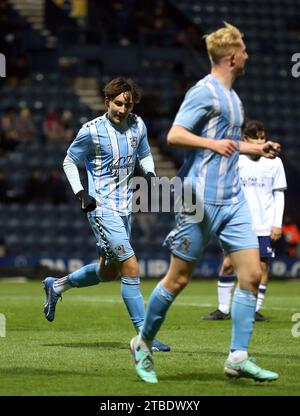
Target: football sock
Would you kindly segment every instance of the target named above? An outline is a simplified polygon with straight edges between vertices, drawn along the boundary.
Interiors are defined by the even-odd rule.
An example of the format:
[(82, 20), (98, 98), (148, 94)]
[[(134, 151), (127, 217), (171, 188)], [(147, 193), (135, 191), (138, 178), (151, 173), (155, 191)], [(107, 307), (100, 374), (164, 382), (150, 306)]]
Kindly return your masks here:
[(248, 358), (248, 354), (247, 351), (235, 350), (234, 352), (230, 352), (228, 357), (231, 362), (236, 363), (241, 362)]
[(218, 284), (218, 300), (219, 304), (218, 309), (225, 314), (228, 314), (230, 310), (231, 295), (235, 280), (235, 276), (234, 274), (232, 275), (219, 275)]
[(231, 351), (240, 350), (247, 351), (253, 330), (255, 310), (256, 306), (256, 302), (257, 298), (254, 294), (248, 291), (237, 288), (236, 289), (233, 297), (231, 313), (232, 317), (232, 328)]
[(257, 300), (256, 309), (256, 313), (260, 309), (263, 303), (267, 289), (267, 285), (264, 285), (260, 284), (259, 287), (258, 295)]
[(68, 290), (72, 287), (69, 283), (68, 278), (68, 276), (66, 276), (55, 280), (53, 284), (53, 289), (55, 293), (60, 294)]
[(76, 288), (90, 286), (98, 284), (101, 280), (99, 270), (100, 272), (100, 265), (95, 263), (91, 264), (89, 264), (68, 275), (67, 277), (69, 285), (72, 287), (78, 287)]
[(155, 337), (166, 316), (167, 311), (174, 300), (176, 296), (166, 289), (165, 289), (161, 281), (155, 288), (152, 292), (148, 301), (147, 306), (145, 320), (141, 333), (141, 337), (145, 340), (152, 341)]
[(145, 310), (143, 298), (140, 288), (140, 278), (138, 277), (135, 278), (123, 276), (121, 278), (121, 294), (129, 314), (132, 322), (135, 328), (139, 331), (139, 327), (140, 329), (143, 324), (145, 315)]

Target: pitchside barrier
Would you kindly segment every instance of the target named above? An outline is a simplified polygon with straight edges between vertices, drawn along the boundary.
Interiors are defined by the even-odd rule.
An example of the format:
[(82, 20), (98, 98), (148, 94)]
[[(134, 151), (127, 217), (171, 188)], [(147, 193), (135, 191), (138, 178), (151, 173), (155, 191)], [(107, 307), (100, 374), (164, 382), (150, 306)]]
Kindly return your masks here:
[[(98, 260), (94, 258), (77, 258), (55, 257), (33, 257), (19, 256), (17, 257), (4, 257), (0, 258), (0, 277), (15, 277), (17, 276), (35, 279), (41, 279), (46, 275), (53, 275), (57, 277), (61, 277), (85, 265), (94, 262)], [(300, 278), (300, 259), (294, 258), (278, 258), (270, 260), (270, 276), (273, 278), (285, 279), (294, 278)], [(141, 276), (145, 278), (157, 278), (161, 277), (166, 273), (169, 263), (169, 255), (156, 257), (140, 257), (139, 261)], [(203, 257), (203, 259), (199, 262), (193, 275), (196, 278), (206, 278), (211, 279), (217, 277), (220, 267), (222, 261), (222, 257)]]

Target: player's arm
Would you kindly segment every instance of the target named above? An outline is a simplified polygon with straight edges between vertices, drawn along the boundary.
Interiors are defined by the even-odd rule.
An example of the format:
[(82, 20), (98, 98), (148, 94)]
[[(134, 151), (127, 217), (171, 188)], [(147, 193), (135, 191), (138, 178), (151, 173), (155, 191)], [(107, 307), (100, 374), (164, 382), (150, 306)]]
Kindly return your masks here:
[(273, 226), (271, 230), (271, 240), (276, 241), (281, 237), (282, 233), (282, 226), (284, 209), (285, 201), (284, 191), (287, 187), (287, 185), (284, 167), (280, 158), (276, 158), (274, 162), (275, 168), (273, 182), (273, 193), (274, 215), (274, 219)]
[(168, 134), (167, 139), (169, 145), (188, 148), (201, 148), (210, 150), (225, 157), (229, 158), (238, 148), (238, 144), (234, 140), (228, 139), (217, 140), (196, 135), (190, 131), (186, 128), (182, 126), (174, 124), (171, 128)]
[(141, 137), (137, 151), (137, 155), (139, 160), (139, 164), (147, 181), (156, 176), (155, 171), (155, 167), (148, 140), (146, 124), (141, 120), (143, 119), (139, 118), (139, 125)]
[(139, 160), (139, 163), (142, 170), (147, 181), (152, 179), (150, 178), (156, 176), (155, 169), (154, 161), (151, 153), (148, 154), (148, 155)]
[(63, 162), (63, 167), (64, 171), (74, 193), (80, 201), (81, 205), (81, 209), (85, 212), (89, 212), (93, 211), (96, 207), (96, 203), (95, 199), (88, 194), (84, 189), (81, 182), (80, 177), (79, 171), (77, 166), (73, 159), (67, 154)]
[(79, 163), (84, 160), (91, 150), (92, 142), (89, 131), (86, 127), (82, 127), (79, 131), (75, 139), (70, 146), (67, 152), (67, 155), (64, 160), (63, 165), (64, 171), (74, 193), (78, 198), (81, 204), (81, 209), (85, 212), (89, 212), (93, 211), (96, 207), (96, 200), (91, 196), (88, 193), (83, 187), (80, 178), (78, 167)]
[(284, 191), (285, 190), (281, 189), (279, 190), (275, 190), (273, 191), (274, 203), (274, 220), (273, 225), (271, 231), (271, 240), (276, 241), (281, 237), (282, 233), (282, 223), (284, 208)]
[(220, 112), (220, 103), (215, 98), (208, 87), (203, 85), (196, 85), (188, 91), (180, 108), (175, 118), (173, 125), (170, 130), (167, 137), (168, 144), (172, 146), (185, 147), (183, 148), (207, 149), (226, 157), (230, 157), (238, 148), (238, 144), (234, 141), (229, 139), (217, 140), (212, 138), (202, 137), (192, 132), (198, 131), (198, 125), (207, 123), (210, 117), (217, 116)]
[(278, 156), (280, 152), (281, 148), (280, 144), (275, 142), (269, 141), (263, 144), (250, 143), (242, 141), (240, 143), (240, 153), (243, 154), (255, 156), (262, 156), (268, 158), (274, 158)]

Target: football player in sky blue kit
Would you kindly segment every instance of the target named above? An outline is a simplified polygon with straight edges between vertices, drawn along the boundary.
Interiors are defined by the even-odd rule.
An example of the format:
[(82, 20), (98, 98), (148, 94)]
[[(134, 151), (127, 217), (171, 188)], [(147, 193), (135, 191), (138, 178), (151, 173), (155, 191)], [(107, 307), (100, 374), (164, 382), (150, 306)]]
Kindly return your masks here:
[[(68, 150), (63, 165), (65, 173), (74, 193), (78, 197), (83, 211), (87, 213), (89, 222), (97, 240), (97, 246), (100, 258), (100, 264), (89, 264), (62, 278), (58, 279), (47, 277), (44, 281), (44, 288), (46, 295), (44, 310), (45, 317), (49, 321), (54, 321), (56, 304), (62, 293), (74, 287), (80, 288), (94, 285), (121, 277), (121, 293), (133, 324), (138, 332), (142, 326), (145, 313), (143, 299), (140, 289), (139, 265), (130, 243), (130, 221), (132, 194), (132, 189), (129, 182), (133, 175), (137, 159), (147, 179), (155, 175), (154, 164), (148, 143), (146, 126), (141, 118), (131, 112), (135, 103), (139, 102), (141, 94), (139, 87), (131, 80), (118, 77), (107, 84), (104, 88), (105, 103), (107, 108), (107, 113), (83, 125)], [(81, 182), (77, 165), (84, 160), (88, 177), (88, 190), (83, 189)], [(153, 346), (153, 351), (169, 351), (170, 347), (155, 340)]]
[(278, 144), (267, 141), (264, 145), (241, 142), (241, 128), (244, 122), (243, 105), (232, 87), (236, 77), (243, 74), (245, 63), (248, 57), (241, 32), (235, 27), (226, 23), (224, 27), (206, 36), (206, 42), (208, 53), (212, 66), (211, 72), (188, 91), (168, 135), (168, 144), (186, 148), (185, 162), (180, 171), (180, 177), (191, 177), (203, 184), (196, 196), (204, 201), (203, 218), (194, 221), (189, 210), (185, 207), (177, 218), (176, 226), (167, 237), (165, 241), (171, 252), (171, 261), (167, 274), (152, 292), (147, 304), (145, 321), (140, 334), (132, 339), (130, 345), (135, 364), (135, 369), (142, 380), (151, 383), (157, 382), (151, 350), (152, 341), (159, 330), (173, 301), (188, 283), (195, 267), (212, 234), (218, 235), (224, 250), (229, 254), (238, 278), (238, 286), (233, 297), (232, 316), (232, 336), (230, 350), (224, 369), (227, 376), (234, 377), (246, 377), (261, 381), (270, 381), (278, 379), (278, 374), (261, 368), (248, 357), (248, 348), (252, 333), (258, 288), (261, 278), (261, 272), (257, 237), (252, 229), (250, 213), (241, 187), (238, 170), (238, 153), (275, 157), (280, 149)]

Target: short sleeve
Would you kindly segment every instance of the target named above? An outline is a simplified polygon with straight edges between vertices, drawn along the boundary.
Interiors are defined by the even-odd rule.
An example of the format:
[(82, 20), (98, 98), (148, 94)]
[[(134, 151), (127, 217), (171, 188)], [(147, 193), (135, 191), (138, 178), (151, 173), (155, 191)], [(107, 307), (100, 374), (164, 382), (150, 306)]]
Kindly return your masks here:
[(276, 162), (274, 174), (273, 186), (273, 190), (282, 190), (287, 188), (287, 185), (285, 171), (283, 165), (283, 164), (280, 158), (276, 158), (275, 160)]
[(173, 125), (179, 125), (191, 131), (193, 131), (198, 125), (205, 124), (215, 109), (215, 100), (210, 90), (207, 86), (203, 85), (194, 85), (187, 93), (176, 116)]
[(76, 137), (72, 143), (67, 151), (67, 153), (76, 164), (77, 164), (84, 160), (92, 151), (93, 147), (93, 143), (91, 135), (89, 130), (87, 127), (83, 126), (79, 131)]
[(140, 139), (138, 147), (137, 154), (138, 158), (141, 159), (147, 156), (151, 153), (150, 151), (150, 147), (148, 141), (147, 133), (147, 129), (145, 123), (141, 120), (143, 119), (139, 119), (138, 124), (140, 125), (138, 125), (140, 133)]

